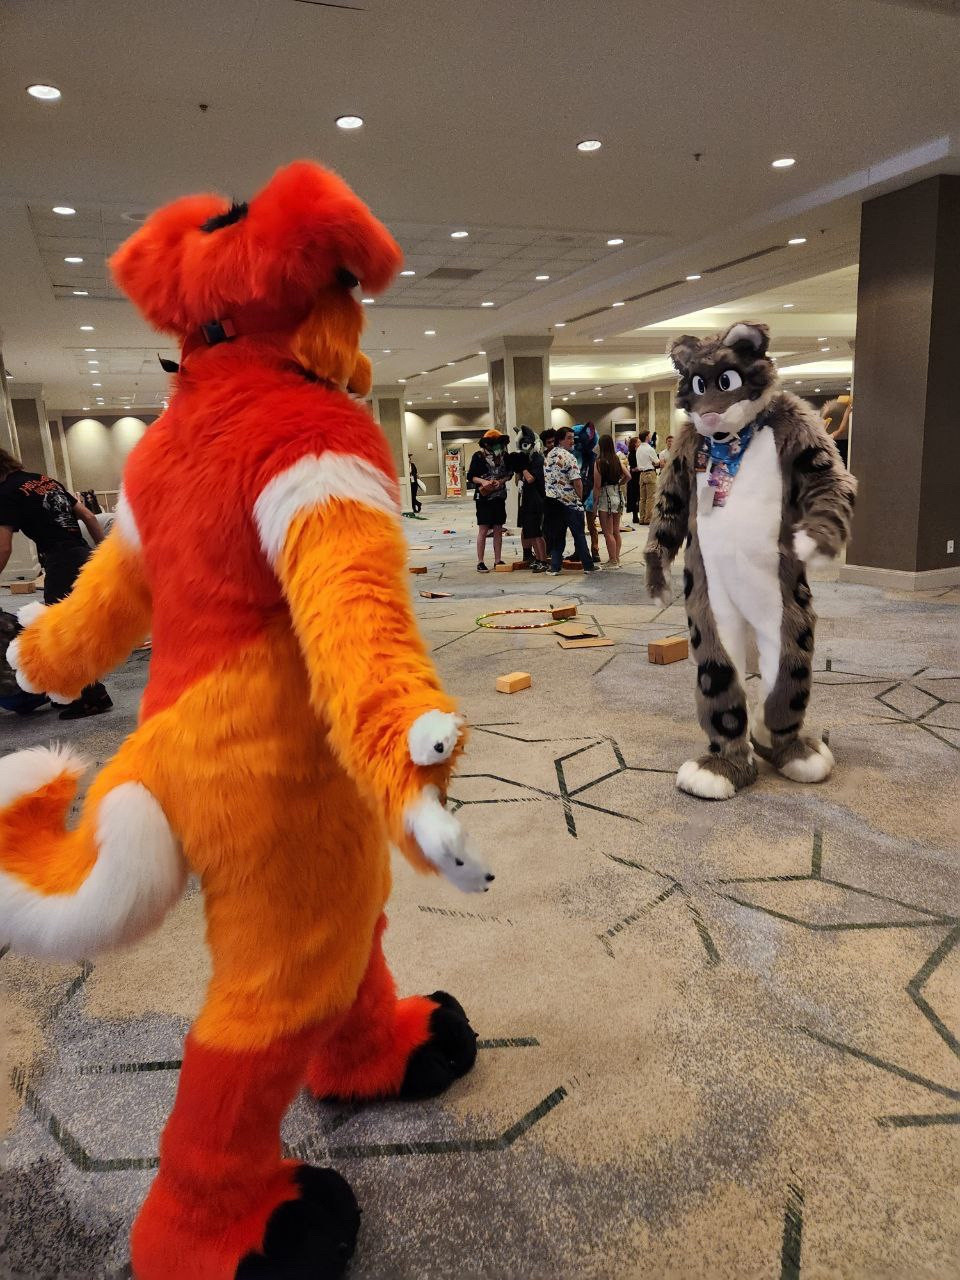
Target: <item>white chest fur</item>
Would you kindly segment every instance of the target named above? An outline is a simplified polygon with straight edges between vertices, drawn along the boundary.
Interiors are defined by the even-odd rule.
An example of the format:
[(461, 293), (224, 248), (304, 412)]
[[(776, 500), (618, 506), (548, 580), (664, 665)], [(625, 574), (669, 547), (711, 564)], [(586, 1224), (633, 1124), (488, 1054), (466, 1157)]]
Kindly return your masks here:
[(707, 473), (698, 474), (698, 536), (705, 559), (730, 558), (738, 560), (742, 554), (752, 560), (772, 558), (778, 560), (778, 541), (782, 510), (782, 476), (773, 433), (767, 428), (757, 432), (746, 451), (725, 504), (721, 507), (711, 507)]

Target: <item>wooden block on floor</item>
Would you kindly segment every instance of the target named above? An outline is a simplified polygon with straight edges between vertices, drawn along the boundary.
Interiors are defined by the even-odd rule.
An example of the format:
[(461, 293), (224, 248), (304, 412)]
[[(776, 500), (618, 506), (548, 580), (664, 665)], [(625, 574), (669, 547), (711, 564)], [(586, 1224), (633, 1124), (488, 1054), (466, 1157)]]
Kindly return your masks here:
[(496, 564), (494, 567), (496, 572), (505, 573), (512, 572), (514, 567), (512, 563), (505, 563), (501, 564)]
[(9, 584), (10, 588), (11, 594), (18, 595), (32, 594), (39, 589), (39, 583), (32, 581), (16, 581)]
[(423, 598), (429, 599), (446, 598), (451, 598), (452, 593), (432, 591), (428, 591), (420, 590), (419, 595)]
[(609, 647), (615, 643), (613, 639), (596, 636), (577, 638), (567, 638), (562, 636), (557, 639), (559, 647), (566, 649)]
[(684, 635), (679, 635), (648, 642), (648, 659), (650, 663), (661, 665), (667, 665), (687, 658), (689, 649), (688, 637)]
[(551, 609), (551, 615), (554, 620), (560, 620), (569, 619), (577, 616), (577, 604), (569, 604), (571, 605), (557, 606)]
[(532, 566), (533, 561), (516, 560), (512, 562), (511, 568), (515, 571), (529, 570)]
[(429, 571), (426, 566), (410, 566), (409, 570), (411, 574), (419, 575), (421, 574), (425, 574)]
[(509, 674), (498, 677), (496, 681), (496, 690), (502, 693), (511, 694), (532, 686), (532, 678), (529, 673), (521, 672), (514, 672)]

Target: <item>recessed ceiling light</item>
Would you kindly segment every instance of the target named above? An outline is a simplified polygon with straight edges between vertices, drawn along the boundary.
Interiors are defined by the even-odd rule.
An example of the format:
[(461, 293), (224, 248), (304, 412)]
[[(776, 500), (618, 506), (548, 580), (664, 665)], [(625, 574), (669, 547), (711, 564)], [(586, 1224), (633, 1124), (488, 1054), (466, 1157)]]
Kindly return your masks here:
[(478, 355), (484, 356), (487, 354), (485, 350), (480, 350), (479, 352), (478, 350)]
[(802, 236), (796, 236), (798, 237), (793, 237), (788, 240), (788, 245), (793, 246), (803, 245), (807, 242), (807, 238)]
[(89, 411), (90, 406), (82, 406), (82, 411), (86, 412)]
[(607, 240), (607, 245), (611, 247), (616, 247), (621, 245), (624, 243), (624, 239), (621, 237), (612, 237)]
[(446, 362), (448, 366), (454, 366), (456, 362), (452, 361), (447, 361), (449, 362)]
[(599, 337), (592, 339), (595, 344), (603, 343), (604, 339), (600, 337)]
[(364, 122), (361, 116), (354, 114), (345, 114), (336, 118), (336, 124), (340, 129), (349, 131), (361, 128)]
[(539, 274), (535, 276), (535, 281), (548, 281), (551, 277), (547, 274)]
[(566, 322), (556, 322), (555, 326), (553, 327), (557, 328), (566, 327)]
[(496, 304), (491, 300), (486, 300), (481, 302), (481, 307), (487, 308), (492, 307)]
[(86, 324), (79, 326), (81, 331), (85, 331), (86, 332), (94, 330), (94, 326), (90, 324)]
[(790, 309), (794, 308), (795, 304), (791, 303), (785, 303), (787, 304), (783, 304), (783, 309)]
[(820, 346), (820, 351), (825, 353), (830, 351), (830, 347), (828, 346)]
[(64, 257), (64, 262), (73, 265), (82, 264), (84, 260), (82, 256), (72, 255)]
[(382, 353), (385, 354), (390, 354), (392, 353), (392, 349), (383, 349)]
[(421, 376), (428, 376), (428, 371), (419, 371), (421, 372)]
[(366, 305), (371, 305), (375, 303), (375, 299), (372, 297), (365, 297), (361, 299), (362, 303)]
[(783, 169), (791, 167), (796, 163), (795, 159), (791, 157), (782, 157), (771, 162), (772, 167), (779, 169)]
[(577, 150), (581, 152), (594, 152), (599, 150), (602, 146), (602, 142), (597, 139), (584, 139), (577, 143)]
[(101, 382), (93, 382), (91, 385), (95, 388), (99, 388), (103, 385), (102, 384)]
[(88, 347), (83, 349), (87, 353), (94, 353), (98, 350), (95, 348)]
[(413, 403), (413, 401), (409, 400), (407, 400), (406, 403), (407, 406), (411, 406)]
[(436, 330), (432, 329), (428, 329), (424, 331), (424, 336), (436, 336)]
[(474, 398), (478, 400), (481, 398), (479, 395), (475, 395), (475, 397)]
[(598, 386), (593, 387), (595, 391), (601, 391), (602, 387), (598, 385)]
[(416, 275), (416, 271), (412, 269), (405, 269), (400, 272), (401, 277), (412, 277)]
[(76, 215), (76, 209), (70, 206), (62, 205), (52, 207), (52, 212), (57, 215), (66, 217)]
[(696, 281), (701, 279), (701, 274), (697, 273), (688, 274), (685, 278), (688, 281)]
[(401, 378), (396, 381), (401, 384), (405, 384), (407, 380), (405, 378)]
[(470, 233), (466, 230), (460, 229), (450, 233), (452, 239), (453, 238), (458, 239), (467, 238)]
[(88, 296), (88, 291), (86, 290), (76, 289), (72, 291), (74, 296)]
[(626, 304), (622, 301), (617, 301), (611, 304), (613, 308), (622, 307)]
[(814, 387), (814, 392), (820, 392), (821, 388), (819, 387)]
[(56, 86), (44, 84), (32, 84), (27, 87), (28, 94), (38, 100), (43, 101), (58, 101), (61, 97), (61, 91)]

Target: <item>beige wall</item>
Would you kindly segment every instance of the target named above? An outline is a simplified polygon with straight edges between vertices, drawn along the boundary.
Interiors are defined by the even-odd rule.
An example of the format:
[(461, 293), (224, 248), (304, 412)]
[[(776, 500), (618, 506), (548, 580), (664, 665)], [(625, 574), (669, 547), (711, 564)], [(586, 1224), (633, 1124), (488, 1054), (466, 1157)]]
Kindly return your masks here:
[(144, 419), (132, 416), (113, 416), (101, 418), (64, 418), (65, 438), (70, 460), (74, 490), (113, 491), (119, 489), (122, 472), (127, 456), (155, 418)]
[(553, 407), (551, 417), (551, 423), (554, 428), (562, 426), (571, 426), (589, 421), (593, 422), (599, 434), (608, 434), (615, 429), (615, 424), (622, 422), (632, 422), (636, 419), (633, 401), (618, 405), (604, 404), (577, 404), (570, 406)]
[[(488, 408), (445, 409), (439, 406), (435, 409), (421, 408), (416, 411), (408, 409), (405, 416), (408, 447), (429, 494), (441, 493), (440, 472), (443, 456), (438, 451), (438, 428), (449, 433), (448, 438), (456, 435), (456, 428), (487, 430), (492, 425)], [(426, 448), (429, 442), (431, 449)]]

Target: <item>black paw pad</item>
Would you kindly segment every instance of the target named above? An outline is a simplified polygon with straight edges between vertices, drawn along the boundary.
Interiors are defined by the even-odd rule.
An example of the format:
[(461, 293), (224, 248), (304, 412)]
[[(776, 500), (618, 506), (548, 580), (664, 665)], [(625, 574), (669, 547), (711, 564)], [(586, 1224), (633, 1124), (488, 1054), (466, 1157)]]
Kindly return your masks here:
[(436, 992), (427, 997), (438, 1005), (430, 1016), (428, 1040), (413, 1051), (408, 1062), (399, 1097), (409, 1099), (423, 1099), (436, 1096), (443, 1092), (456, 1080), (468, 1072), (475, 1064), (477, 1038), (461, 1005), (451, 996), (444, 992)]
[(235, 1280), (338, 1280), (345, 1272), (355, 1247), (360, 1224), (360, 1210), (350, 1185), (334, 1170), (302, 1165), (294, 1175), (300, 1198), (285, 1201), (274, 1210), (268, 1221), (262, 1250), (242, 1258), (235, 1274)]

